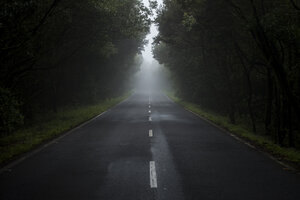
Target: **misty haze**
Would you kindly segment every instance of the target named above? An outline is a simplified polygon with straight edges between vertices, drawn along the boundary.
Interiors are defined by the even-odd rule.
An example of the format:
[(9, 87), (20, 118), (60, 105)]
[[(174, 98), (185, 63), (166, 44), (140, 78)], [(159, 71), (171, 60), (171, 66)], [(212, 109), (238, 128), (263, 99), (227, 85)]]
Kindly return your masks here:
[(0, 4), (0, 172), (0, 200), (189, 200), (296, 200), (300, 199), (300, 59), (300, 0), (120, 0), (3, 0)]

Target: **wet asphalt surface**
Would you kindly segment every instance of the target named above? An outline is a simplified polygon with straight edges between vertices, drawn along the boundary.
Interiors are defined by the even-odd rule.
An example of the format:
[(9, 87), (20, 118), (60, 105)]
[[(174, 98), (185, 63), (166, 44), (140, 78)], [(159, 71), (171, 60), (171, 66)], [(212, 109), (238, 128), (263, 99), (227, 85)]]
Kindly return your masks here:
[[(33, 155), (0, 174), (0, 200), (18, 199), (35, 200), (64, 200), (68, 199), (77, 200), (117, 200), (156, 200), (179, 200), (183, 199), (190, 200), (222, 199), (235, 200), (262, 200), (275, 199), (296, 200), (300, 199), (300, 180), (299, 176), (287, 170), (263, 154), (238, 141), (229, 135), (184, 109), (170, 100), (163, 93), (136, 92), (126, 100), (107, 112), (55, 142)], [(151, 187), (150, 180), (149, 161), (154, 161), (157, 187)], [(153, 130), (153, 137), (149, 137), (149, 130)]]

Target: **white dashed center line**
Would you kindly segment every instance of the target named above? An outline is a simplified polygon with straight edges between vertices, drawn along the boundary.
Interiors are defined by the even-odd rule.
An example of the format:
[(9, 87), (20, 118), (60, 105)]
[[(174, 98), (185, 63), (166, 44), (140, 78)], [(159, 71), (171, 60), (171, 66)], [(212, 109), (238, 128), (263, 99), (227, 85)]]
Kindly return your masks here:
[(151, 130), (149, 130), (149, 137), (153, 137), (153, 131)]
[(150, 187), (153, 188), (157, 188), (157, 179), (155, 165), (155, 161), (150, 161), (149, 166), (150, 164)]
[[(155, 166), (155, 161), (150, 161), (149, 165), (150, 169), (150, 187), (153, 188), (157, 188), (157, 178)], [(150, 95), (149, 97), (148, 103), (149, 111), (147, 112), (151, 113), (150, 107), (151, 109), (150, 99)], [(149, 131), (149, 137), (153, 137), (153, 132), (151, 128)], [(152, 119), (150, 115), (149, 117), (149, 121), (152, 121)]]

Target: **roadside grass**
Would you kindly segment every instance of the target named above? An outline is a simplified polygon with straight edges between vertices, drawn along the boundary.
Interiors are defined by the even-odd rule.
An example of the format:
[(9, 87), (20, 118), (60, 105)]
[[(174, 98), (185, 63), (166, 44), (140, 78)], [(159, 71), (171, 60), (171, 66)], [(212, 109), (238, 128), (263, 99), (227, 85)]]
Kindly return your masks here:
[(39, 121), (26, 128), (23, 128), (10, 135), (1, 137), (0, 140), (0, 165), (3, 165), (22, 154), (27, 152), (52, 139), (73, 128), (94, 117), (107, 110), (128, 97), (130, 93), (126, 94), (126, 95), (116, 98), (107, 99), (94, 105), (91, 105), (65, 108), (60, 110), (56, 113), (46, 113), (39, 116)]
[(255, 134), (251, 131), (241, 124), (231, 124), (227, 117), (221, 115), (213, 112), (202, 109), (199, 105), (192, 103), (184, 101), (177, 97), (172, 93), (168, 92), (164, 92), (167, 96), (177, 103), (181, 105), (186, 109), (191, 111), (206, 119), (232, 133), (245, 141), (246, 141), (261, 150), (270, 154), (275, 157), (279, 160), (287, 163), (292, 166), (298, 170), (300, 170), (300, 151), (294, 148), (290, 148), (282, 147), (274, 143), (271, 139), (264, 136)]

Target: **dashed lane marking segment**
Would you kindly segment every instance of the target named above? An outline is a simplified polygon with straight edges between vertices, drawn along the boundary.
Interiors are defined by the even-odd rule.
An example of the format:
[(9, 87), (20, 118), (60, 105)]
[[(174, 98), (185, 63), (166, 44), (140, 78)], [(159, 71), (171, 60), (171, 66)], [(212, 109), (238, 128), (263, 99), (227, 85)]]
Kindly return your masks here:
[(149, 166), (150, 164), (150, 187), (153, 188), (157, 188), (157, 178), (155, 166), (155, 161), (150, 161)]
[(149, 115), (149, 121), (152, 121), (152, 119)]
[(151, 130), (149, 130), (149, 137), (153, 137), (153, 131)]

